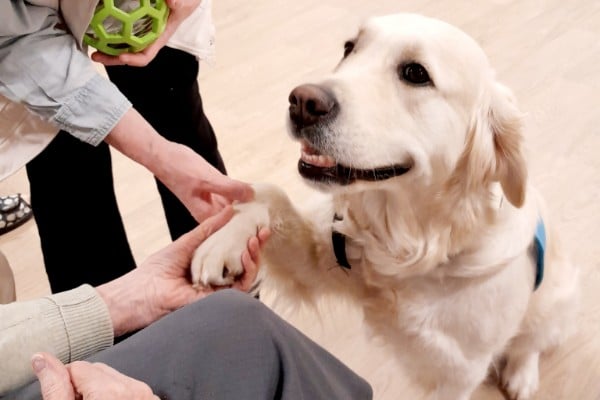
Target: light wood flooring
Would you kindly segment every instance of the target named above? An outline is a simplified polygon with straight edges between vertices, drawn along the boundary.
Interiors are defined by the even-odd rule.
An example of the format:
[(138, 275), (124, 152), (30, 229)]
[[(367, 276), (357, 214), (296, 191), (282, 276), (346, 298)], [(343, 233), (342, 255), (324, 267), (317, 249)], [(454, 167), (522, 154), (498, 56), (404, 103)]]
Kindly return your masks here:
[[(295, 86), (330, 70), (340, 58), (344, 41), (355, 33), (357, 24), (366, 16), (402, 11), (413, 11), (441, 18), (462, 28), (480, 42), (496, 68), (500, 79), (514, 90), (527, 117), (527, 138), (531, 155), (531, 177), (546, 198), (574, 259), (582, 267), (584, 310), (577, 335), (558, 350), (543, 357), (541, 363), (541, 387), (535, 399), (578, 400), (600, 400), (600, 204), (600, 1), (594, 0), (403, 0), (300, 0), (217, 0), (213, 6), (217, 29), (217, 58), (214, 66), (203, 65), (199, 79), (207, 113), (217, 132), (222, 152), (231, 176), (251, 182), (264, 181), (279, 184), (294, 198), (299, 199), (309, 192), (295, 173), (299, 148), (286, 136), (285, 125), (288, 92)], [(350, 310), (338, 310), (320, 321), (308, 313), (288, 319), (327, 348), (372, 383), (377, 400), (418, 399), (386, 353), (362, 335), (360, 323)], [(117, 195), (135, 256), (140, 260), (169, 242), (160, 202), (151, 177), (147, 171), (115, 153), (115, 175)], [(31, 222), (0, 238), (0, 247), (7, 255), (15, 272), (19, 299), (29, 299), (48, 292), (35, 224)], [(0, 184), (0, 194), (29, 191), (25, 175), (23, 170)], [(482, 385), (473, 399), (503, 399), (502, 394), (492, 385)]]

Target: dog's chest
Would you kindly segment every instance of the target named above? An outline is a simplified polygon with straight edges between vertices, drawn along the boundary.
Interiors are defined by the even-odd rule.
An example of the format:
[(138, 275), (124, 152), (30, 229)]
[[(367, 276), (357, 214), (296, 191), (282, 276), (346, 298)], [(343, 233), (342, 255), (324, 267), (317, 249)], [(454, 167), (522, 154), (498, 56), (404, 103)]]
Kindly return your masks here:
[(526, 309), (531, 290), (528, 285), (514, 285), (515, 280), (524, 279), (521, 272), (529, 268), (530, 262), (529, 257), (524, 256), (508, 264), (491, 279), (479, 279), (418, 277), (407, 279), (396, 285), (372, 291), (372, 297), (363, 303), (367, 323), (376, 334), (386, 337), (386, 341), (402, 347), (397, 350), (407, 352), (409, 347), (415, 349), (427, 349), (434, 353), (476, 354), (500, 350), (517, 328)]

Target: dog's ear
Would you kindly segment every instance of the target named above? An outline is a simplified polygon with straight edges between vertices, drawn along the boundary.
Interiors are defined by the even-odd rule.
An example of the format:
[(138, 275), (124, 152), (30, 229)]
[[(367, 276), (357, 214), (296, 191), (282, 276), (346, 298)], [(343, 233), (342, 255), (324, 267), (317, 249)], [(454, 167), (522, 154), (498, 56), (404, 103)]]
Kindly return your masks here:
[(522, 115), (510, 90), (501, 84), (495, 83), (492, 90), (489, 108), (488, 123), (493, 140), (495, 160), (494, 178), (499, 181), (507, 200), (516, 207), (521, 207), (525, 200), (527, 177), (527, 167), (522, 146)]
[(456, 165), (455, 169), (448, 182), (450, 190), (472, 192), (491, 182), (499, 182), (508, 201), (518, 208), (523, 205), (525, 198), (527, 175), (527, 169), (522, 148), (521, 122), (522, 116), (510, 91), (499, 83), (494, 83), (490, 91), (486, 93), (479, 102), (479, 106), (473, 116), (468, 133), (464, 150)]

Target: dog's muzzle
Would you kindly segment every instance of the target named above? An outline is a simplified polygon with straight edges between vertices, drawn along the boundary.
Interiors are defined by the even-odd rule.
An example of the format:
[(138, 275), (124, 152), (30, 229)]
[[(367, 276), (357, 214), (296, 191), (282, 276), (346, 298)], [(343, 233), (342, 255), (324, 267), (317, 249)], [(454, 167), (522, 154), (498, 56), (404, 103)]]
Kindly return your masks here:
[(298, 166), (299, 173), (305, 178), (320, 183), (334, 183), (342, 185), (348, 185), (356, 181), (379, 181), (402, 175), (410, 170), (411, 165), (396, 165), (367, 169), (360, 169), (339, 164), (332, 158), (322, 154), (315, 148), (314, 143), (324, 140), (318, 135), (323, 130), (318, 128), (324, 126), (333, 119), (338, 109), (338, 103), (333, 94), (322, 86), (310, 84), (304, 84), (293, 89), (289, 96), (289, 115), (295, 137), (302, 140), (302, 157), (299, 161)]

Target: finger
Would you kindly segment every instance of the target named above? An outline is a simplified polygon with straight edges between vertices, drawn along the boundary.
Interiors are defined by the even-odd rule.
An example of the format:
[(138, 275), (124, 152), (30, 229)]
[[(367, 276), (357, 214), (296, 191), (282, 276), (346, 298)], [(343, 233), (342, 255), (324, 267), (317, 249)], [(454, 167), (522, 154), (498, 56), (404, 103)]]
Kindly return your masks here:
[(172, 33), (173, 29), (166, 29), (160, 37), (142, 51), (132, 53), (128, 52), (123, 53), (117, 56), (113, 56), (97, 51), (91, 54), (91, 59), (106, 66), (129, 65), (127, 66), (142, 67), (147, 66), (156, 56), (161, 48), (165, 45)]
[(254, 190), (249, 184), (235, 180), (223, 175), (209, 181), (205, 182), (203, 189), (210, 192), (220, 195), (232, 201), (236, 200), (242, 202), (251, 201), (254, 197)]
[(259, 230), (258, 235), (257, 235), (260, 242), (260, 247), (262, 248), (271, 235), (272, 231), (271, 231), (270, 227), (264, 227)]
[[(96, 362), (91, 365), (100, 373), (104, 374), (103, 382), (108, 380), (134, 391), (138, 394), (140, 399), (147, 398), (152, 394), (152, 390), (147, 384), (122, 373), (108, 365), (100, 362)], [(141, 395), (145, 392), (145, 396)]]
[(259, 237), (253, 237), (248, 240), (247, 249), (248, 252), (251, 258), (254, 262), (258, 264), (259, 263), (260, 253), (260, 242), (258, 238)]
[(103, 53), (99, 51), (96, 51), (91, 54), (91, 59), (96, 62), (100, 63), (106, 66), (126, 65), (125, 64), (118, 56), (113, 56)]
[(271, 234), (270, 228), (264, 227), (265, 228), (260, 228), (256, 236), (249, 239), (247, 247), (247, 251), (254, 262), (258, 265), (260, 262), (260, 255), (261, 251)]
[(94, 368), (103, 373), (108, 377), (112, 378), (115, 380), (128, 378), (130, 378), (115, 369), (111, 367), (106, 364), (99, 362), (94, 362), (92, 365)]
[(196, 202), (190, 206), (190, 211), (195, 220), (201, 223), (211, 217), (223, 210), (227, 204), (226, 205), (222, 205), (209, 199), (210, 200), (205, 200), (204, 196), (199, 196)]
[(126, 65), (138, 67), (142, 67), (148, 65), (155, 56), (158, 50), (155, 50), (153, 54), (144, 51), (136, 53), (123, 53), (117, 56), (112, 56), (98, 51), (91, 54), (92, 61), (98, 62), (106, 66), (113, 66)]
[(238, 280), (234, 282), (233, 287), (237, 289), (242, 291), (247, 292), (251, 289), (254, 282), (258, 274), (258, 267), (252, 258), (247, 250), (242, 253), (242, 264), (244, 268), (244, 273), (240, 276)]
[(220, 195), (212, 195), (212, 200), (213, 204), (217, 205), (221, 208), (223, 208), (228, 205), (232, 202), (228, 199)]
[(75, 395), (74, 390), (71, 383), (69, 371), (60, 361), (53, 356), (47, 353), (36, 353), (32, 358), (32, 367), (39, 381), (43, 400), (75, 400)]
[[(246, 253), (250, 258), (255, 265), (255, 266), (257, 270), (260, 263), (260, 254), (261, 250), (271, 233), (271, 229), (267, 227), (265, 228), (260, 228), (257, 236), (251, 237), (248, 241)], [(244, 254), (242, 260), (244, 262)]]
[[(165, 29), (156, 40), (147, 47), (141, 51), (133, 53), (124, 53), (119, 56), (120, 60), (127, 65), (139, 67), (147, 66), (156, 56), (160, 50), (166, 45), (170, 38), (175, 32), (181, 22), (179, 18), (174, 18), (174, 13), (170, 12)], [(184, 3), (180, 0), (176, 0), (174, 5), (169, 7), (173, 11), (181, 7), (180, 4)]]
[[(149, 388), (145, 388), (146, 385), (127, 376), (122, 374), (108, 365), (101, 363), (93, 363), (78, 361), (70, 364), (71, 378), (76, 392), (81, 394), (84, 399), (90, 398), (95, 394), (102, 393), (106, 398), (115, 399), (128, 398), (143, 399), (150, 398), (151, 392)], [(121, 396), (114, 396), (117, 392)]]
[(76, 393), (80, 393), (85, 398), (88, 393), (100, 392), (104, 391), (109, 383), (109, 378), (102, 369), (98, 368), (98, 365), (85, 361), (76, 361), (68, 365), (73, 386)]
[(143, 67), (148, 65), (156, 56), (159, 50), (164, 46), (165, 42), (159, 39), (154, 42), (148, 47), (142, 51), (134, 53), (124, 53), (119, 56), (119, 60), (126, 65), (137, 67)]
[(92, 363), (85, 361), (76, 361), (69, 364), (68, 366), (70, 373), (71, 377), (71, 381), (72, 381), (74, 385), (78, 382), (86, 380), (91, 376), (95, 374), (94, 370), (95, 368)]

